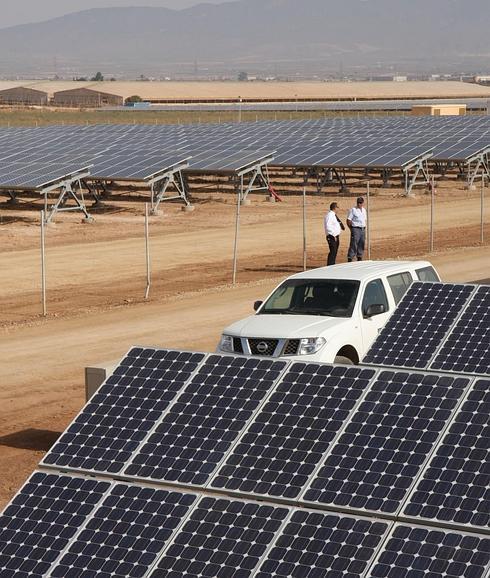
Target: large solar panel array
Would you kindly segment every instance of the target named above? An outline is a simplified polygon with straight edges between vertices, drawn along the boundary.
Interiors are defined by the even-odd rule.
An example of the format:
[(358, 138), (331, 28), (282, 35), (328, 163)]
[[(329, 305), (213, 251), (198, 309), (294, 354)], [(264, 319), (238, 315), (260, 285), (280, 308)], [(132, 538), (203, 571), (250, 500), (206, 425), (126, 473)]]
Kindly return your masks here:
[[(231, 173), (239, 171), (244, 165), (256, 163), (274, 153), (274, 165), (289, 167), (327, 167), (389, 169), (401, 169), (422, 158), (433, 153), (433, 160), (440, 162), (463, 162), (479, 153), (488, 155), (490, 148), (490, 117), (469, 117), (413, 118), (396, 117), (388, 119), (336, 119), (301, 121), (243, 123), (205, 125), (121, 125), (57, 126), (30, 128), (0, 128), (0, 161), (6, 167), (21, 163), (44, 162), (46, 157), (57, 163), (62, 158), (69, 164), (82, 156), (86, 162), (95, 165), (91, 173), (93, 179), (143, 179), (168, 166), (169, 161), (182, 162), (189, 158), (190, 171)], [(0, 184), (5, 187), (13, 186), (28, 188), (32, 181), (19, 182), (3, 170), (0, 174)], [(77, 164), (76, 169), (85, 168)]]
[(363, 359), (363, 364), (436, 370), (445, 372), (480, 375), (488, 375), (490, 371), (490, 287), (465, 284), (424, 283), (416, 282), (409, 289)]
[[(355, 367), (133, 347), (43, 460), (41, 465), (0, 517), (0, 578), (40, 576), (185, 578), (189, 577), (244, 578), (376, 578), (485, 578), (490, 564), (488, 438), (490, 379), (467, 375), (381, 367)], [(462, 322), (469, 303), (481, 313), (483, 291), (471, 286), (427, 284), (426, 289), (437, 303), (456, 303), (455, 320)]]

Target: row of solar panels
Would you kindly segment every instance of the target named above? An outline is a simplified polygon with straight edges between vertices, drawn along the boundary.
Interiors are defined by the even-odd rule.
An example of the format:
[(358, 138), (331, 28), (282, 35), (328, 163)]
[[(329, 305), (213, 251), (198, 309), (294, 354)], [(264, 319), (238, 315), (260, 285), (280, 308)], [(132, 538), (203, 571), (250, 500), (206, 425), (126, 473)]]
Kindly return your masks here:
[(463, 162), (477, 155), (490, 151), (490, 126), (485, 117), (479, 117), (477, 123), (469, 116), (468, 121), (453, 123), (415, 122), (411, 119), (395, 119), (390, 123), (312, 121), (269, 123), (251, 123), (220, 125), (168, 126), (97, 126), (87, 127), (61, 126), (37, 128), (0, 129), (0, 185), (4, 188), (36, 188), (49, 182), (62, 170), (72, 172), (90, 167), (91, 177), (97, 179), (144, 180), (177, 164), (190, 160), (190, 169), (199, 172), (236, 172), (250, 164), (274, 155), (274, 165), (290, 167), (405, 168), (418, 159), (430, 156), (436, 162)]
[(431, 578), (448, 577), (484, 578), (490, 558), (490, 538), (481, 535), (290, 507), (132, 484), (37, 472), (29, 480), (0, 519), (0, 575), (4, 578), (21, 577), (97, 578), (126, 577), (180, 578), (189, 577), (230, 578), (362, 578)]
[(482, 484), (483, 448), (476, 444), (473, 453), (467, 447), (488, 411), (488, 379), (474, 381), (470, 377), (297, 363), (288, 368), (288, 362), (239, 357), (183, 353), (172, 351), (134, 348), (43, 459), (42, 466), (210, 489), (313, 506), (322, 506), (359, 513), (429, 520), (462, 528), (484, 528), (489, 520), (488, 504), (482, 500), (487, 488)]

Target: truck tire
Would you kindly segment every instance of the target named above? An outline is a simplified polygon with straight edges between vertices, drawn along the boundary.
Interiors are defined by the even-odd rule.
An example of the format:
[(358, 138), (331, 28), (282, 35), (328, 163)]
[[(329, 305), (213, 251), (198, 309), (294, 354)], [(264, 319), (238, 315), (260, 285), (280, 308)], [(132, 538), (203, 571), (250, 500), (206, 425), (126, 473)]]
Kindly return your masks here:
[(350, 365), (354, 365), (354, 363), (350, 358), (343, 356), (336, 356), (334, 362), (336, 364)]

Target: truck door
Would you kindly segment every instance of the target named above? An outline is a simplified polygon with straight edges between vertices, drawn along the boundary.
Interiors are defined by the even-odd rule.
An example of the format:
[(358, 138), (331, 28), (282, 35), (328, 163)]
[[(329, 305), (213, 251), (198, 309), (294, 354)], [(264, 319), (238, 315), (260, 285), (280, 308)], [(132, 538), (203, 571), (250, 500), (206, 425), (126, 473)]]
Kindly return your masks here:
[[(390, 316), (389, 305), (385, 289), (381, 279), (375, 279), (367, 284), (364, 291), (361, 308), (361, 322), (363, 342), (363, 350), (360, 356), (364, 356), (367, 351)], [(383, 306), (383, 312), (367, 317), (369, 307), (377, 305)]]

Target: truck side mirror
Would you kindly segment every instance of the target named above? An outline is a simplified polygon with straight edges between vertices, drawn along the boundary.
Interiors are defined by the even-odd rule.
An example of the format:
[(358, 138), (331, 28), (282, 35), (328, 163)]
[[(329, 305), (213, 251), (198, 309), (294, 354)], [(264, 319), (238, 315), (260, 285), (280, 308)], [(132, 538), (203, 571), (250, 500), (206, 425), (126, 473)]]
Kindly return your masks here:
[(369, 306), (368, 307), (364, 314), (365, 319), (366, 318), (370, 318), (374, 316), (379, 315), (386, 312), (386, 309), (384, 304), (373, 304)]
[(264, 301), (257, 300), (259, 301), (255, 301), (253, 306), (254, 310), (255, 311), (256, 311), (262, 306), (263, 302)]

